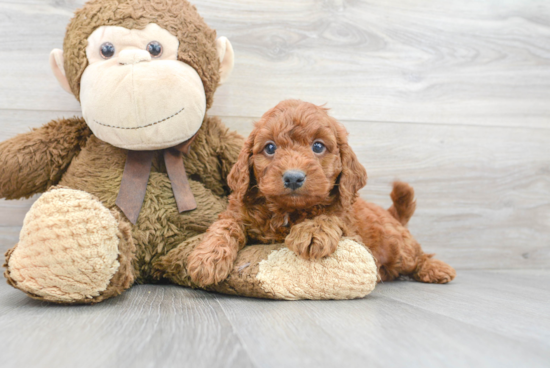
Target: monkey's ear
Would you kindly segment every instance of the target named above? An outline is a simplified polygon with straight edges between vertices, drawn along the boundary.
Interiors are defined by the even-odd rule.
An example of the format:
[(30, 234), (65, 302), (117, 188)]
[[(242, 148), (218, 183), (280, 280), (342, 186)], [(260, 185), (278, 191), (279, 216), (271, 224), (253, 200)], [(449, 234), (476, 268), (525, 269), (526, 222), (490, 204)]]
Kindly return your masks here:
[(216, 44), (218, 55), (220, 62), (220, 84), (223, 84), (229, 77), (233, 69), (234, 65), (234, 52), (231, 44), (226, 37), (220, 37), (216, 40)]
[(63, 51), (59, 49), (54, 49), (50, 54), (49, 60), (50, 62), (50, 66), (54, 74), (62, 88), (69, 93), (72, 94), (70, 86), (65, 74), (64, 67), (64, 60)]

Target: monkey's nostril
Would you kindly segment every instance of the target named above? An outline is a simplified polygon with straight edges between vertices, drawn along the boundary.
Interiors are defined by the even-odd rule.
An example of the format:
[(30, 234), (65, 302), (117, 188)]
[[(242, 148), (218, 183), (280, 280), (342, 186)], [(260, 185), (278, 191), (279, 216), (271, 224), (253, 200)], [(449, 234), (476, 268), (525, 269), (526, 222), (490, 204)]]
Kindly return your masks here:
[(285, 188), (289, 188), (293, 190), (295, 190), (303, 186), (303, 184), (305, 181), (306, 177), (305, 173), (299, 170), (290, 170), (285, 172), (283, 176), (283, 180)]

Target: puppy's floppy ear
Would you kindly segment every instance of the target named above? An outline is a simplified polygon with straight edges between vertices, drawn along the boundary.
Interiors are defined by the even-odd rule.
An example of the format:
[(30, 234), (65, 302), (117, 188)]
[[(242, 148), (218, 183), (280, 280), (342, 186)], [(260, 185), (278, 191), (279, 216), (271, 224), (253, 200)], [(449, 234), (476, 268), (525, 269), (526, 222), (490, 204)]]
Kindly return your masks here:
[(367, 179), (367, 173), (364, 167), (358, 160), (354, 152), (349, 145), (347, 139), (348, 134), (344, 127), (339, 123), (337, 123), (338, 138), (339, 148), (342, 165), (342, 171), (340, 175), (338, 184), (341, 203), (345, 206), (351, 205), (354, 201), (358, 191), (366, 185)]
[(255, 132), (252, 132), (246, 140), (235, 164), (227, 177), (227, 181), (228, 185), (237, 199), (242, 201), (250, 185), (251, 167), (250, 160), (255, 137)]

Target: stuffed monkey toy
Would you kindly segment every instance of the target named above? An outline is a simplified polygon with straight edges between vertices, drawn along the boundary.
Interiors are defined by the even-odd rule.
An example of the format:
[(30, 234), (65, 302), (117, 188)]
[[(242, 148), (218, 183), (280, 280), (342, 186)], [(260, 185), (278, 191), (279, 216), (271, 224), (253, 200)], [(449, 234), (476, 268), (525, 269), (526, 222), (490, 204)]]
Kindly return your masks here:
[[(169, 282), (195, 288), (186, 271), (187, 257), (227, 205), (228, 188), (226, 178), (237, 158), (243, 142), (242, 136), (228, 130), (219, 119), (207, 115), (217, 87), (227, 79), (232, 70), (234, 57), (232, 46), (225, 37), (216, 38), (216, 32), (207, 26), (194, 7), (185, 0), (91, 0), (77, 11), (67, 28), (63, 50), (53, 50), (50, 56), (51, 67), (61, 86), (80, 101), (83, 116), (56, 120), (0, 144), (0, 197), (8, 199), (26, 198), (44, 192), (26, 215), (18, 244), (6, 253), (5, 274), (9, 284), (36, 299), (65, 304), (96, 303), (119, 294), (137, 283)], [(227, 279), (206, 289), (237, 295), (278, 299), (345, 299), (363, 297), (373, 289), (376, 282), (376, 268), (371, 255), (362, 245), (344, 238), (337, 253), (316, 263), (300, 259), (281, 244), (248, 246), (240, 251), (235, 267)]]

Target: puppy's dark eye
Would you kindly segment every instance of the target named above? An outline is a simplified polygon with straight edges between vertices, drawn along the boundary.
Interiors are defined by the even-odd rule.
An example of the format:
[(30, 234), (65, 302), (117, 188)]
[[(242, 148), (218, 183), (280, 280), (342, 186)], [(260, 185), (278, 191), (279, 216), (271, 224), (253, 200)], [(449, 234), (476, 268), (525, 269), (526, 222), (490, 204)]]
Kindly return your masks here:
[(321, 142), (314, 142), (312, 146), (312, 148), (313, 152), (319, 154), (323, 153), (326, 149), (326, 146)]
[(115, 53), (115, 48), (113, 44), (109, 42), (104, 42), (100, 47), (100, 53), (103, 59), (110, 59)]
[(265, 153), (270, 156), (274, 155), (277, 148), (275, 144), (273, 143), (269, 143), (265, 145), (264, 151)]
[(162, 46), (159, 42), (155, 41), (151, 41), (147, 46), (147, 50), (151, 55), (153, 57), (157, 58), (161, 56), (163, 51), (163, 47)]

